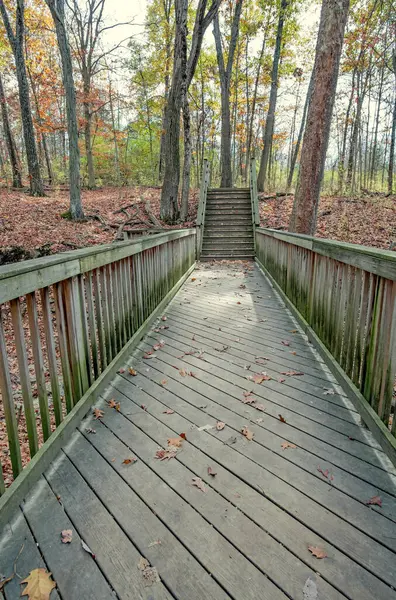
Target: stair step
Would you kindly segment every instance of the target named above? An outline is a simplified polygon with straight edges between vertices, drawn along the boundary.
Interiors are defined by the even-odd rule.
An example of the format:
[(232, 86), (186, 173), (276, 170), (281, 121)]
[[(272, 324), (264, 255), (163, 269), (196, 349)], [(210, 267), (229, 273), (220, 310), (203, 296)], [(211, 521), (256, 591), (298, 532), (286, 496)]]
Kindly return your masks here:
[(251, 219), (252, 218), (250, 209), (238, 209), (228, 210), (214, 209), (210, 209), (206, 211), (206, 216), (210, 216), (212, 217), (219, 216), (217, 217), (232, 216), (238, 216), (247, 217)]
[(209, 188), (207, 193), (210, 194), (216, 193), (223, 194), (245, 194), (249, 193), (250, 195), (250, 188)]
[(204, 231), (204, 239), (212, 240), (219, 239), (230, 239), (234, 240), (243, 239), (253, 240), (253, 232), (235, 232), (229, 233), (217, 232), (213, 233), (209, 231)]
[(253, 253), (246, 253), (242, 252), (240, 253), (236, 253), (232, 254), (226, 253), (218, 254), (208, 253), (206, 254), (202, 253), (199, 260), (203, 261), (232, 260), (251, 260), (255, 257)]
[(218, 226), (227, 225), (225, 226), (234, 225), (245, 225), (252, 224), (252, 220), (251, 216), (247, 217), (230, 215), (231, 216), (208, 216), (204, 223), (207, 225), (211, 224), (215, 224)]
[(215, 198), (211, 197), (213, 198), (207, 198), (207, 201), (206, 206), (210, 206), (214, 204), (216, 204), (222, 206), (234, 205), (241, 206), (251, 206), (251, 202), (250, 198)]

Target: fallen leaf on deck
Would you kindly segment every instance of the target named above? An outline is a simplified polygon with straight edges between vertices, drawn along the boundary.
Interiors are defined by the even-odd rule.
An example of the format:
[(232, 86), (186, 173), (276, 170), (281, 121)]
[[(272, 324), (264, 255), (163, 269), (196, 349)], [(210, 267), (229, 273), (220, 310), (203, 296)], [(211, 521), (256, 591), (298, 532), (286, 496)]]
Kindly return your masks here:
[(225, 423), (223, 422), (218, 421), (216, 425), (216, 429), (219, 431), (223, 430), (225, 426)]
[(318, 466), (317, 470), (326, 478), (330, 480), (331, 482), (334, 478), (335, 477), (331, 474), (330, 473), (328, 469), (327, 469), (324, 471), (322, 470), (320, 466)]
[(162, 381), (161, 379), (161, 384), (164, 385), (165, 385), (169, 382), (165, 379), (163, 379)]
[(325, 391), (322, 393), (325, 395), (335, 395), (335, 391), (332, 389), (330, 389), (324, 388)]
[(146, 568), (150, 566), (150, 564), (148, 560), (143, 557), (140, 557), (138, 564), (138, 569), (144, 571)]
[(243, 436), (247, 438), (250, 441), (252, 441), (254, 436), (254, 433), (252, 432), (245, 426), (246, 427), (243, 427), (241, 431)]
[(153, 350), (156, 351), (160, 350), (161, 349), (161, 345), (159, 343), (154, 345), (153, 346)]
[(177, 447), (181, 447), (182, 445), (183, 439), (180, 437), (177, 438), (168, 438), (167, 442), (169, 447), (170, 446)]
[(318, 593), (317, 586), (314, 580), (310, 578), (308, 578), (305, 583), (303, 590), (303, 599), (306, 600), (318, 600)]
[(121, 374), (125, 372), (125, 369), (121, 368), (118, 370), (119, 375), (120, 374)]
[(143, 359), (149, 360), (147, 359), (151, 359), (154, 357), (149, 353), (145, 353), (147, 354), (143, 355)]
[(16, 573), (12, 573), (9, 577), (6, 577), (0, 578), (0, 591), (1, 593), (6, 584), (12, 580), (14, 578), (15, 574)]
[(120, 411), (120, 402), (116, 402), (114, 401), (116, 400), (112, 399), (108, 401), (108, 406), (117, 410), (118, 411)]
[(95, 416), (95, 420), (100, 419), (104, 417), (104, 413), (103, 410), (96, 408), (93, 409), (93, 413)]
[(194, 378), (198, 378), (198, 375), (194, 372), (191, 371), (187, 374), (190, 376)]
[(282, 343), (282, 345), (286, 346), (290, 346), (290, 342), (285, 340), (284, 340), (280, 343)]
[(291, 351), (290, 353), (293, 355), (297, 355), (296, 351)]
[(187, 376), (187, 371), (183, 368), (179, 370), (179, 374), (183, 377)]
[(181, 436), (179, 437), (185, 440), (187, 440), (186, 433), (180, 433), (179, 435)]
[(85, 431), (90, 434), (96, 434), (96, 430), (92, 428), (86, 428), (86, 430)]
[(73, 534), (72, 530), (65, 530), (61, 531), (61, 542), (65, 544), (67, 543), (71, 543), (72, 541), (72, 536)]
[(266, 374), (255, 374), (252, 378), (252, 379), (256, 384), (260, 384), (264, 381), (268, 381), (271, 380), (271, 377)]
[(196, 281), (196, 278), (191, 278), (192, 283), (193, 282)]
[(308, 546), (308, 549), (311, 553), (314, 556), (318, 559), (322, 559), (328, 557), (328, 556), (325, 550), (318, 548), (320, 547)]
[(290, 331), (292, 332), (290, 333), (294, 334), (298, 332), (298, 330), (294, 330), (296, 329)]
[(242, 303), (239, 301), (236, 303), (239, 305)]
[(168, 410), (163, 411), (163, 414), (174, 414), (174, 410), (170, 409), (166, 409)]
[(281, 446), (283, 450), (289, 448), (291, 448), (294, 449), (298, 447), (294, 444), (287, 442), (283, 442), (281, 445)]
[(128, 369), (128, 373), (132, 376), (137, 376), (137, 374), (138, 374), (136, 370), (131, 367)]
[(280, 421), (283, 423), (286, 423), (286, 419), (280, 414), (278, 416)]
[(293, 376), (301, 376), (305, 374), (302, 372), (292, 371), (288, 371), (286, 372), (281, 372), (282, 375)]
[(167, 450), (161, 449), (160, 449), (156, 451), (156, 453), (155, 458), (161, 460), (161, 461), (166, 460), (168, 460), (175, 457), (177, 453), (177, 448), (173, 447)]
[(264, 412), (266, 409), (263, 404), (259, 403), (255, 403), (253, 404), (253, 408), (255, 408), (257, 410)]
[(21, 584), (28, 584), (21, 594), (21, 596), (28, 596), (28, 600), (49, 600), (51, 592), (56, 586), (56, 582), (51, 579), (51, 573), (47, 572), (45, 568), (38, 568), (31, 571), (28, 577), (21, 582)]
[(285, 379), (283, 378), (278, 378), (278, 383), (284, 383), (285, 381)]
[(212, 475), (210, 476), (215, 477), (217, 474), (217, 472), (213, 471), (213, 470), (209, 465), (207, 469), (208, 475)]
[(142, 403), (141, 408), (145, 411), (147, 411), (147, 406), (143, 404)]
[(166, 321), (167, 319), (166, 315), (165, 317), (164, 315), (162, 318), (162, 321)]
[(374, 496), (364, 503), (367, 505), (377, 505), (381, 507), (382, 507), (382, 500), (380, 496)]
[(128, 458), (123, 461), (122, 464), (127, 465), (135, 463), (137, 460), (137, 458), (135, 457), (131, 457), (133, 458)]
[(195, 477), (193, 478), (192, 479), (192, 485), (198, 487), (201, 491), (205, 493), (207, 492), (207, 488), (205, 487), (204, 483), (201, 478)]
[(95, 555), (86, 543), (82, 540), (81, 541), (81, 545), (85, 552), (86, 551), (88, 553), (95, 559)]

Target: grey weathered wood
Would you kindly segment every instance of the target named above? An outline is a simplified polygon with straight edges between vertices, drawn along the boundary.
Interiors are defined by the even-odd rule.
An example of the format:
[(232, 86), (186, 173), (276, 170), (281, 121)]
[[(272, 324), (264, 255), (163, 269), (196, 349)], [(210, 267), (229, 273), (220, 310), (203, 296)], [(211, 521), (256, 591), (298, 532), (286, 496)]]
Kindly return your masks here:
[(66, 408), (67, 412), (71, 412), (73, 405), (73, 395), (72, 378), (70, 365), (69, 350), (67, 339), (67, 327), (65, 315), (65, 306), (63, 294), (63, 283), (58, 283), (53, 288), (55, 302), (56, 324), (58, 335), (58, 340), (60, 355), (64, 393)]
[[(93, 600), (109, 600), (114, 597), (113, 591), (100, 570), (96, 561), (82, 548), (80, 536), (68, 514), (68, 509), (64, 510), (61, 496), (58, 500), (43, 476), (38, 483), (33, 493), (29, 494), (22, 506), (24, 516), (37, 542), (41, 553), (62, 597), (74, 600), (88, 599)], [(68, 544), (62, 544), (61, 535), (62, 530), (72, 530), (72, 542)], [(32, 560), (30, 569), (37, 568)]]
[(138, 567), (141, 554), (131, 542), (106, 508), (66, 457), (61, 457), (53, 465), (46, 475), (53, 492), (61, 497), (64, 508), (71, 520), (73, 526), (95, 555), (95, 559), (99, 566), (106, 574), (108, 581), (119, 597), (132, 600), (139, 598), (143, 600), (158, 599), (170, 599), (171, 596), (161, 582), (156, 583), (151, 587), (145, 587), (142, 574)]
[[(217, 438), (216, 432), (208, 439), (207, 433), (198, 431), (191, 427), (191, 422), (208, 423), (203, 411), (197, 421), (183, 418), (177, 412), (170, 417), (164, 415), (164, 407), (172, 405), (168, 402), (170, 394), (163, 390), (167, 398), (165, 405), (155, 401), (154, 397), (147, 396), (145, 400), (149, 408), (149, 414), (139, 410), (137, 401), (135, 410), (129, 408), (130, 403), (120, 395), (122, 413), (129, 416), (130, 420), (137, 423), (139, 430), (132, 431), (121, 423), (113, 426), (114, 416), (108, 426), (128, 445), (135, 444), (132, 448), (142, 449), (142, 459), (150, 465), (150, 454), (145, 451), (147, 443), (140, 432), (141, 430), (158, 443), (182, 429), (187, 431), (192, 443), (186, 443), (178, 458), (184, 465), (204, 479), (208, 486), (220, 488), (222, 496), (234, 503), (257, 524), (257, 522), (276, 539), (292, 550), (294, 554), (301, 557), (323, 576), (352, 598), (371, 598), (374, 591), (382, 598), (395, 597), (395, 593), (335, 548), (302, 525), (293, 515), (283, 511), (269, 500), (265, 500), (261, 494), (266, 495), (266, 491), (258, 483), (262, 477), (255, 477), (255, 471), (258, 475), (258, 468), (241, 455), (241, 444), (237, 445), (239, 452), (230, 452)], [(326, 547), (332, 560), (330, 565), (325, 562), (319, 563), (305, 556), (306, 545), (311, 538), (321, 547)], [(295, 598), (299, 598), (298, 573), (298, 562), (292, 567), (293, 579), (286, 583), (280, 572), (283, 587)], [(178, 484), (177, 474), (181, 469), (177, 467), (160, 471), (161, 475), (175, 490), (184, 490), (184, 486)], [(95, 438), (92, 442), (108, 455), (115, 451), (106, 449), (111, 440), (106, 428), (106, 435)], [(241, 523), (239, 527), (252, 537), (259, 555), (260, 534), (254, 531), (254, 527)], [(211, 511), (221, 513), (220, 502), (217, 497), (210, 502), (216, 504), (204, 515), (212, 515)], [(219, 473), (215, 478), (210, 477), (207, 472), (208, 463)], [(334, 590), (320, 590), (324, 597), (332, 597)], [(244, 548), (245, 537), (239, 534), (238, 546)], [(174, 407), (181, 406), (185, 407), (185, 402), (175, 399)], [(219, 455), (227, 470), (221, 468), (217, 459)], [(297, 529), (298, 533), (291, 540), (289, 532)], [(199, 511), (205, 510), (206, 503), (199, 503)], [(283, 560), (287, 569), (288, 556), (284, 554)], [(268, 573), (276, 580), (277, 574)], [(235, 515), (231, 522), (236, 526)], [(165, 425), (160, 425), (157, 419)], [(236, 462), (236, 469), (232, 461)], [(132, 475), (131, 482), (135, 481)]]
[[(133, 481), (137, 465), (126, 467), (121, 463), (128, 455), (128, 448), (109, 447), (108, 454), (112, 451), (116, 459), (112, 464), (106, 461), (80, 433), (65, 449), (66, 454), (90, 486), (94, 488), (96, 494), (114, 517), (131, 540), (142, 552), (153, 566), (157, 568), (161, 578), (173, 594), (177, 597), (195, 600), (216, 598), (221, 599), (228, 597), (198, 562), (143, 501), (125, 481)], [(83, 425), (82, 432), (86, 430)]]
[(63, 418), (63, 412), (59, 386), (58, 373), (58, 369), (55, 346), (54, 333), (48, 288), (44, 288), (40, 290), (41, 306), (43, 317), (43, 325), (45, 334), (46, 346), (51, 387), (52, 402), (53, 406), (56, 426), (59, 426)]

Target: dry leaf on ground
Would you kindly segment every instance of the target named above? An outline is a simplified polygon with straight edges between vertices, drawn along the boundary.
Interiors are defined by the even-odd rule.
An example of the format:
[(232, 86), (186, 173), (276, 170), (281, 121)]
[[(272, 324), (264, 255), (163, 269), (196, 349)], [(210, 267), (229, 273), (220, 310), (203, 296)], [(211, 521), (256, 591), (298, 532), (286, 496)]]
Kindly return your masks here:
[(144, 571), (147, 567), (151, 566), (150, 565), (149, 561), (145, 558), (144, 557), (140, 557), (138, 564), (138, 569)]
[(174, 414), (174, 410), (170, 409), (166, 409), (168, 410), (163, 411), (163, 414)]
[(217, 475), (217, 471), (216, 473), (212, 468), (213, 467), (208, 466), (207, 471), (209, 476), (210, 474), (213, 478), (214, 477)]
[(95, 559), (95, 555), (88, 545), (82, 540), (81, 541), (81, 545), (85, 552), (86, 551), (88, 553)]
[(93, 413), (95, 417), (96, 420), (104, 417), (104, 413), (103, 410), (97, 408), (93, 408)]
[(320, 466), (318, 466), (317, 470), (326, 478), (330, 480), (331, 482), (334, 478), (335, 477), (331, 474), (330, 473), (328, 469), (327, 468), (324, 472)]
[(120, 411), (120, 402), (117, 402), (113, 399), (112, 399), (108, 401), (108, 406), (117, 410), (118, 411)]
[(225, 423), (223, 422), (218, 421), (216, 425), (216, 429), (219, 431), (223, 430), (225, 426)]
[(137, 372), (134, 368), (130, 367), (128, 370), (128, 373), (132, 376), (137, 376), (138, 373)]
[(282, 345), (286, 346), (290, 346), (290, 342), (286, 340), (284, 340), (280, 343), (282, 343)]
[(177, 438), (168, 438), (167, 442), (169, 447), (170, 446), (177, 447), (181, 447), (182, 445), (183, 439), (180, 437)]
[(28, 600), (49, 600), (51, 592), (56, 586), (56, 582), (51, 579), (51, 573), (47, 572), (45, 568), (39, 568), (31, 571), (28, 577), (21, 582), (21, 584), (28, 584), (21, 594), (21, 596), (28, 596)]
[(326, 551), (318, 547), (310, 546), (308, 546), (308, 549), (311, 553), (314, 556), (318, 559), (322, 559), (328, 557)]
[(135, 457), (131, 457), (133, 458), (128, 458), (124, 460), (123, 460), (122, 464), (127, 465), (135, 463), (137, 460), (137, 458)]
[(164, 315), (162, 318), (162, 321), (166, 321), (167, 319), (166, 315), (165, 317)]
[(183, 438), (181, 439), (187, 440), (186, 433), (180, 433), (180, 438)]
[(69, 530), (65, 530), (61, 531), (61, 542), (65, 544), (70, 543), (72, 542), (72, 538), (73, 534), (72, 530), (68, 529)]
[(376, 505), (382, 507), (382, 500), (380, 496), (374, 496), (364, 503), (367, 505)]
[(164, 379), (162, 380), (161, 381), (161, 385), (166, 385), (168, 382), (168, 380)]
[(262, 411), (262, 412), (266, 411), (266, 409), (263, 404), (255, 402), (252, 406), (257, 410)]
[(254, 433), (252, 432), (245, 426), (246, 427), (243, 427), (241, 431), (244, 437), (245, 437), (250, 441), (252, 441), (254, 436)]
[(179, 374), (183, 377), (186, 377), (188, 373), (187, 372), (184, 368), (182, 368), (179, 370)]
[(294, 449), (298, 447), (294, 444), (287, 442), (283, 442), (281, 445), (281, 446), (283, 450), (289, 448), (291, 448)]
[(120, 374), (121, 374), (125, 373), (125, 369), (121, 368), (118, 370), (119, 375)]
[(278, 416), (280, 421), (283, 423), (286, 423), (286, 419), (280, 414)]
[(195, 477), (193, 478), (192, 479), (192, 485), (198, 487), (201, 491), (205, 493), (207, 492), (207, 488), (205, 487), (204, 483), (201, 478)]
[(166, 450), (162, 449), (158, 449), (156, 452), (155, 458), (161, 460), (159, 461), (169, 460), (175, 457), (177, 453), (177, 449), (173, 446)]

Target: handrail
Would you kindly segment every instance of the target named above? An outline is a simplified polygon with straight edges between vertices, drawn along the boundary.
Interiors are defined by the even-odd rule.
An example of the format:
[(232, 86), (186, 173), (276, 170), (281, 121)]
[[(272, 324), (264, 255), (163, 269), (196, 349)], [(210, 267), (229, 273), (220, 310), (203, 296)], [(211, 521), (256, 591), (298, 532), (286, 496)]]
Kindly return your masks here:
[(197, 229), (197, 236), (196, 240), (197, 244), (196, 252), (197, 254), (197, 259), (199, 259), (201, 252), (202, 248), (203, 236), (205, 217), (206, 207), (207, 193), (209, 185), (210, 176), (209, 161), (204, 158), (203, 165), (200, 192), (196, 223)]
[[(41, 440), (46, 441), (109, 366), (119, 355), (128, 342), (193, 265), (195, 260), (195, 229), (173, 230), (134, 241), (102, 245), (0, 267), (0, 400), (3, 405), (11, 466), (14, 479), (22, 471), (23, 463), (21, 448), (25, 435), (21, 427), (26, 426), (31, 458), (37, 453)], [(0, 496), (5, 490), (2, 466), (0, 461)], [(17, 426), (16, 402), (20, 404)], [(41, 425), (37, 425), (38, 413)]]
[(256, 162), (255, 157), (252, 157), (250, 161), (250, 189), (251, 195), (252, 215), (253, 223), (254, 227), (260, 227), (260, 220), (258, 200), (257, 181), (257, 177)]
[(396, 366), (396, 253), (389, 251), (280, 231), (260, 228), (256, 230), (256, 254), (258, 260), (330, 353), (354, 386), (370, 404), (383, 437), (394, 436), (389, 442), (396, 453), (396, 417), (391, 419), (392, 398)]

